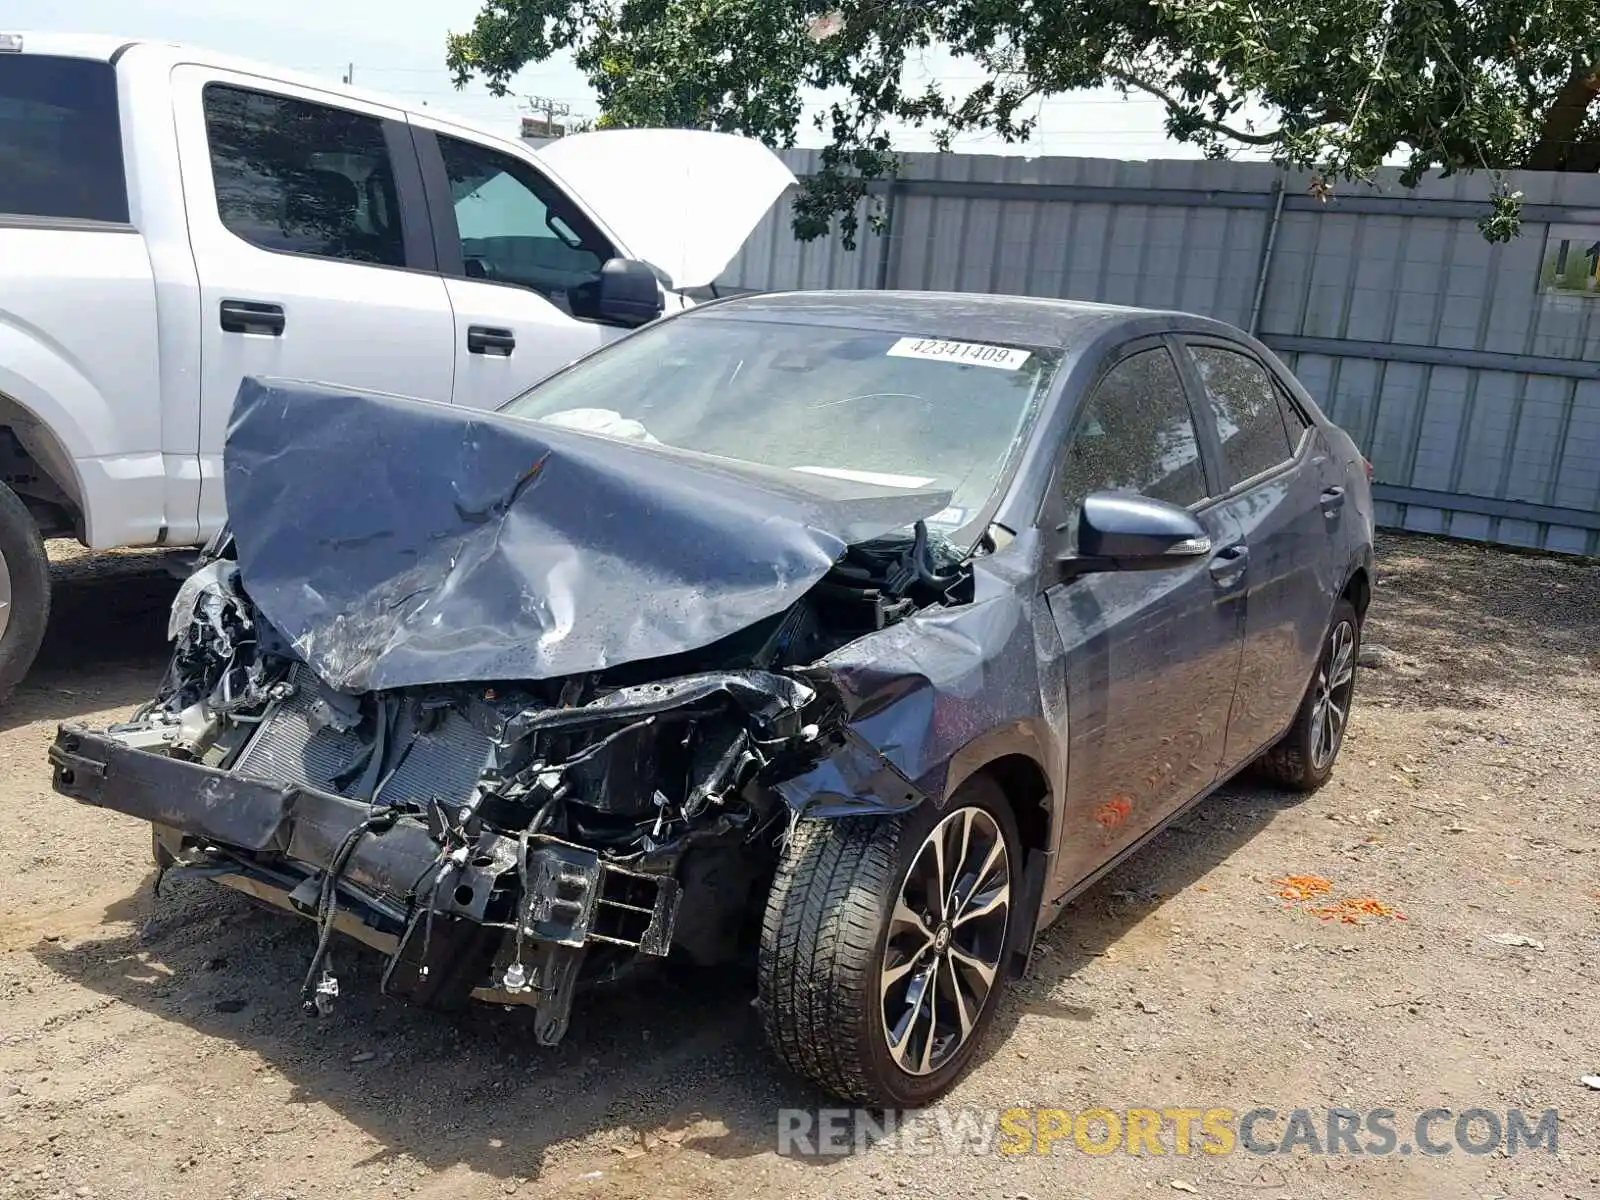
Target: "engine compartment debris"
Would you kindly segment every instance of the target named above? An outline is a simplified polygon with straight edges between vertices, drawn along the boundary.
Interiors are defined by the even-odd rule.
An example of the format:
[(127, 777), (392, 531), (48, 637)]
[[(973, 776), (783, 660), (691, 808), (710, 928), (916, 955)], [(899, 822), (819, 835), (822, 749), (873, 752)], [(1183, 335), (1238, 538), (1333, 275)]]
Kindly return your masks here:
[[(240, 515), (179, 592), (169, 627), (173, 656), (158, 695), (129, 721), (101, 732), (64, 726), (51, 752), (58, 791), (151, 821), (160, 870), (201, 873), (315, 921), (319, 936), (300, 991), (307, 1013), (329, 1013), (341, 995), (333, 934), (349, 935), (384, 952), (383, 990), (424, 1005), (453, 1009), (473, 999), (534, 1007), (540, 1042), (562, 1038), (578, 986), (618, 978), (676, 947), (699, 963), (733, 958), (790, 822), (833, 779), (858, 803), (900, 807), (926, 798), (850, 721), (860, 702), (847, 678), (816, 664), (865, 635), (892, 630), (914, 614), (968, 604), (973, 582), (967, 554), (930, 532), (921, 519), (949, 497), (815, 477), (796, 484), (765, 468), (721, 467), (710, 484), (669, 448), (635, 446), (550, 427), (402, 401), (251, 383), (242, 391), (227, 449), (230, 504)], [(618, 548), (614, 511), (594, 499), (622, 481), (648, 495), (655, 526), (678, 521), (681, 562)], [(515, 482), (488, 498), (486, 465), (516, 460)], [(383, 430), (379, 450), (349, 439), (349, 425)], [(337, 506), (320, 479), (370, 501)]]

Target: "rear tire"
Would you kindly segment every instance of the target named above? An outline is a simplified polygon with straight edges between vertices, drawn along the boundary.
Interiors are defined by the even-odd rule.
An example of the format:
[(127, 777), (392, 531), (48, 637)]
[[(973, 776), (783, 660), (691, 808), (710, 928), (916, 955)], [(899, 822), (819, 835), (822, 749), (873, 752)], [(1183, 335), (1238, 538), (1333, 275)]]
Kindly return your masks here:
[(1361, 621), (1351, 601), (1342, 597), (1336, 604), (1313, 675), (1294, 722), (1283, 738), (1260, 757), (1254, 766), (1254, 772), (1265, 781), (1287, 789), (1304, 792), (1315, 791), (1328, 781), (1343, 743), (1353, 696), (1355, 671), (1360, 651)]
[(0, 702), (4, 701), (27, 674), (40, 648), (47, 625), (51, 598), (49, 564), (38, 527), (24, 504), (10, 488), (0, 484)]
[(779, 866), (767, 903), (761, 941), (758, 1005), (770, 1046), (786, 1065), (844, 1101), (887, 1107), (917, 1107), (931, 1102), (950, 1089), (967, 1067), (999, 1003), (1006, 977), (1005, 949), (1021, 896), (1021, 862), (1014, 816), (1002, 791), (992, 780), (979, 775), (961, 786), (941, 810), (928, 805), (897, 817), (799, 821)]

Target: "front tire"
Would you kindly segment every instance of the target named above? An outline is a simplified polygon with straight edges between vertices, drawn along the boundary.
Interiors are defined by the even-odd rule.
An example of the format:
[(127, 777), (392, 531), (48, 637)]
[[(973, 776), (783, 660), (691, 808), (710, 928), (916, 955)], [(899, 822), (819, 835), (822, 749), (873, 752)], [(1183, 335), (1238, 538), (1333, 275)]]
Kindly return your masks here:
[(943, 809), (927, 806), (897, 817), (799, 821), (779, 865), (766, 907), (761, 941), (758, 1004), (769, 1043), (783, 1063), (845, 1101), (887, 1107), (918, 1107), (948, 1092), (970, 1062), (1004, 988), (1006, 950), (1021, 893), (1021, 859), (1014, 817), (1001, 789), (980, 775), (962, 785)]
[(37, 525), (24, 504), (11, 489), (0, 484), (0, 702), (4, 701), (27, 674), (40, 648), (48, 620), (51, 596), (49, 563)]
[(1353, 693), (1361, 635), (1360, 619), (1350, 600), (1342, 598), (1337, 602), (1313, 675), (1294, 722), (1284, 737), (1257, 760), (1256, 772), (1268, 782), (1299, 792), (1317, 791), (1330, 777), (1345, 735)]

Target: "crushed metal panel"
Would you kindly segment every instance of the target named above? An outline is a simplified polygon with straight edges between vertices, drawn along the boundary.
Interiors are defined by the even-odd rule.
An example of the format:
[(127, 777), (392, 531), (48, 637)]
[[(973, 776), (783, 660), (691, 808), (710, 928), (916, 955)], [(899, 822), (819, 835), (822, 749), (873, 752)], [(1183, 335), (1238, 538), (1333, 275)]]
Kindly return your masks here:
[[(1041, 767), (1054, 785), (1060, 778), (1061, 752), (1053, 737), (1035, 737), (1046, 716), (1065, 714), (1064, 671), (1043, 679), (1036, 671), (1036, 609), (1042, 602), (1033, 591), (1031, 567), (1040, 551), (1032, 530), (1011, 560), (1029, 565), (1004, 567), (981, 558), (975, 565), (976, 597), (969, 603), (925, 611), (896, 625), (854, 640), (801, 672), (820, 694), (834, 697), (842, 708), (841, 724), (824, 732), (822, 757), (803, 772), (774, 785), (790, 810), (818, 818), (905, 811), (927, 801), (943, 805), (952, 785), (949, 773), (968, 745), (997, 731), (1008, 731), (1015, 751), (1033, 756), (1043, 747)], [(1024, 665), (1001, 674), (992, 668), (1000, 662)], [(1049, 661), (1059, 663), (1058, 645)]]
[(288, 382), (245, 379), (237, 397), (224, 457), (225, 486), (243, 586), (259, 610), (329, 684), (350, 692), (439, 683), (557, 678), (700, 648), (787, 608), (825, 575), (847, 546), (903, 528), (946, 507), (948, 492), (897, 489), (770, 468), (439, 404)]

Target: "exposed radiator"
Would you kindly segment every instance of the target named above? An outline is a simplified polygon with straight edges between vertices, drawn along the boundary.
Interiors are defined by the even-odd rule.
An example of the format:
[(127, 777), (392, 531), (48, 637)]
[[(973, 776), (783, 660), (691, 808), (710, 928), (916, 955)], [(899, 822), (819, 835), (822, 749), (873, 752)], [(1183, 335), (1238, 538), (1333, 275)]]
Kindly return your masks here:
[[(271, 782), (301, 784), (337, 794), (349, 794), (333, 782), (362, 752), (362, 739), (353, 732), (342, 732), (329, 728), (314, 729), (307, 715), (318, 696), (316, 686), (301, 685), (268, 716), (237, 758), (232, 769), (242, 775)], [(466, 800), (490, 759), (491, 743), (488, 737), (456, 712), (448, 712), (436, 728), (413, 739), (400, 763), (378, 795), (381, 802), (427, 801), (431, 796), (457, 803)]]

